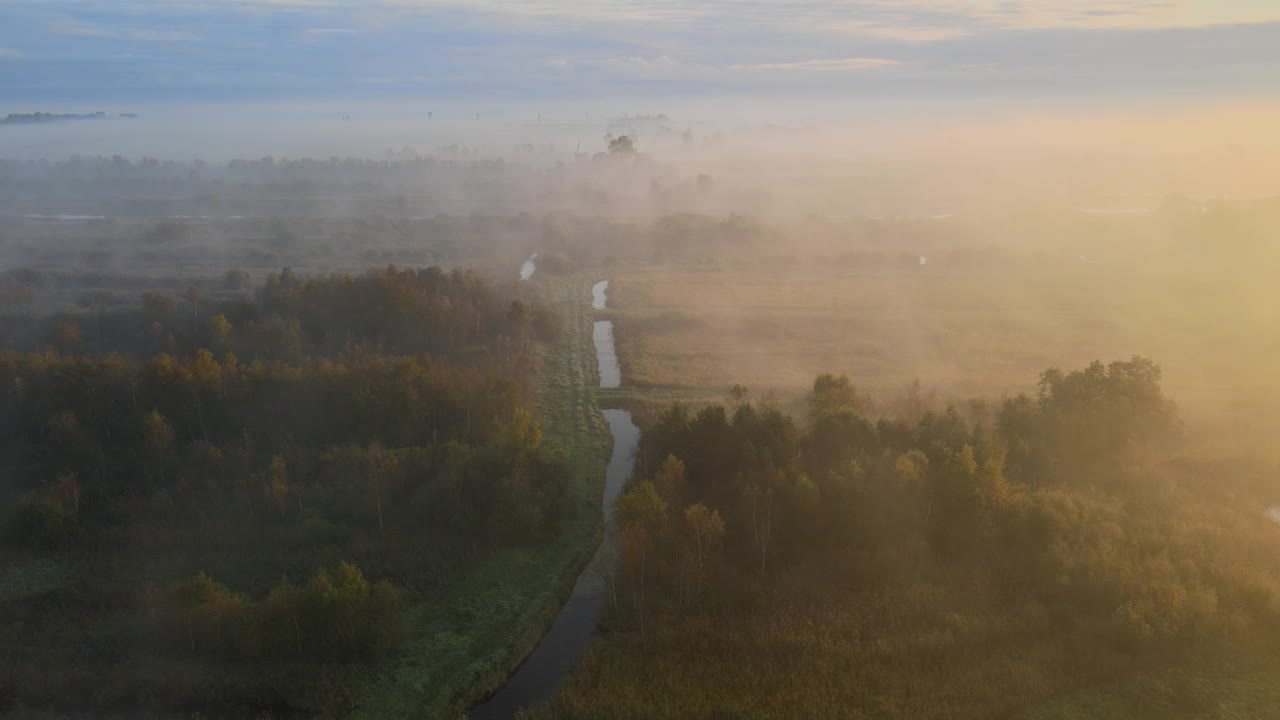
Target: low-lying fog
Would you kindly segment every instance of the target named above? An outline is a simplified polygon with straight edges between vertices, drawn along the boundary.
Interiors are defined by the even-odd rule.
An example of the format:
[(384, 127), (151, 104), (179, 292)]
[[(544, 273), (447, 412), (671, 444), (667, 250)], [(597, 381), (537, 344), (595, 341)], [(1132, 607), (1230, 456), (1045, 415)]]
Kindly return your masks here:
[[(190, 276), (215, 278), (231, 268), (258, 276), (287, 265), (306, 271), (351, 270), (382, 265), (465, 264), (514, 279), (521, 262), (538, 252), (538, 273), (617, 263), (651, 273), (650, 295), (671, 292), (660, 276), (693, 266), (749, 266), (772, 273), (769, 286), (724, 282), (711, 288), (719, 316), (709, 320), (675, 297), (644, 298), (669, 321), (645, 337), (659, 363), (665, 337), (680, 354), (709, 352), (680, 343), (712, 340), (726, 357), (755, 357), (760, 365), (707, 364), (780, 385), (826, 370), (859, 370), (859, 357), (891, 357), (881, 383), (910, 373), (958, 393), (1001, 387), (1026, 390), (1046, 364), (1084, 362), (1102, 353), (1144, 353), (1165, 364), (1173, 397), (1258, 438), (1280, 424), (1272, 404), (1280, 386), (1270, 369), (1280, 345), (1276, 276), (1280, 276), (1280, 108), (1259, 104), (1197, 109), (1168, 105), (1124, 111), (1096, 107), (988, 105), (981, 112), (943, 105), (787, 107), (680, 100), (667, 103), (475, 104), (333, 104), (179, 109), (171, 106), (103, 108), (142, 116), (0, 127), (0, 258), (8, 307), (66, 308), (84, 288), (139, 288), (143, 275), (180, 288)], [(814, 355), (795, 336), (804, 321), (829, 329), (829, 316), (865, 322), (864, 335)], [(837, 290), (785, 317), (757, 317), (756, 307), (779, 311), (798, 293), (816, 291), (815, 271)], [(950, 274), (948, 284), (903, 283), (883, 274), (909, 271)], [(952, 311), (961, 300), (970, 311), (960, 326), (929, 309)], [(869, 272), (897, 304), (871, 301)], [(54, 273), (28, 289), (30, 272)], [(622, 306), (636, 285), (619, 282)], [(719, 323), (715, 334), (695, 329), (699, 323)], [(39, 108), (86, 113), (100, 108)]]
[[(686, 209), (802, 217), (809, 215), (934, 217), (1049, 207), (1116, 212), (1153, 209), (1168, 194), (1245, 199), (1271, 196), (1280, 185), (1280, 110), (1265, 104), (1189, 108), (1171, 104), (1118, 110), (1111, 106), (986, 104), (980, 108), (935, 103), (798, 105), (676, 101), (519, 104), (482, 103), (345, 103), (191, 107), (135, 106), (108, 108), (111, 119), (0, 126), (0, 176), (7, 191), (22, 190), (12, 161), (64, 161), (74, 156), (210, 163), (201, 173), (212, 175), (229, 160), (358, 158), (393, 162), (425, 157), (453, 164), (484, 164), (483, 184), (419, 169), (396, 178), (401, 191), (454, 195), (424, 213), (509, 210), (554, 210), (640, 216)], [(631, 136), (641, 157), (625, 169), (585, 164), (619, 134)], [(96, 108), (46, 108), (55, 112), (90, 112)], [(52, 210), (53, 214), (79, 214), (74, 206)], [(290, 180), (307, 180), (308, 173), (293, 171)], [(336, 212), (361, 212), (338, 203)]]

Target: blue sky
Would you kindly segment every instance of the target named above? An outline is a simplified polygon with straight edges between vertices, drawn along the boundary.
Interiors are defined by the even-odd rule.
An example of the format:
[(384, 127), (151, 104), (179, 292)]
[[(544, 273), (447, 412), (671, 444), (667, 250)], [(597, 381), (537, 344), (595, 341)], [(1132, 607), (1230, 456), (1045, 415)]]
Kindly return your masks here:
[(0, 104), (43, 101), (277, 99), (435, 97), (572, 99), (685, 95), (822, 96), (922, 99), (1065, 98), (1102, 101), (1137, 97), (1242, 99), (1273, 98), (1280, 90), (1280, 0), (703, 0), (540, 0), (0, 0)]

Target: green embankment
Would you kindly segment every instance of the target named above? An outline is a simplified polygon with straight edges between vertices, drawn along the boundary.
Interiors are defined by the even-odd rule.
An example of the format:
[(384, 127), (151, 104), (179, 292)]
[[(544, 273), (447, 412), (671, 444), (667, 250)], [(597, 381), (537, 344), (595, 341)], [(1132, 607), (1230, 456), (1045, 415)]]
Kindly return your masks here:
[(562, 537), (541, 547), (505, 549), (485, 559), (464, 582), (443, 597), (427, 598), (411, 606), (406, 614), (407, 645), (394, 667), (367, 690), (354, 718), (456, 717), (495, 689), (536, 645), (571, 591), (577, 576), (591, 559), (601, 527), (600, 501), (611, 439), (592, 392), (597, 381), (590, 310), (590, 283), (580, 277), (541, 279), (565, 320), (562, 341), (542, 349), (543, 366), (538, 387), (538, 405), (545, 445), (564, 451), (573, 475), (568, 503), (572, 505)]

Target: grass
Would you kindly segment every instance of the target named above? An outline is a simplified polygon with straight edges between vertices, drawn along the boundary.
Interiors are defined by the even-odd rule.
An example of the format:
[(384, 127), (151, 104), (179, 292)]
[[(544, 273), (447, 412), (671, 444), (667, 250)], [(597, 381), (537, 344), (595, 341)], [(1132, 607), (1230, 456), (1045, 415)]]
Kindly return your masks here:
[(573, 475), (569, 502), (573, 505), (564, 533), (555, 541), (542, 547), (503, 550), (486, 559), (444, 597), (423, 598), (409, 609), (407, 646), (398, 662), (377, 681), (370, 683), (353, 717), (361, 718), (460, 717), (468, 707), (496, 690), (541, 638), (571, 591), (576, 577), (592, 558), (601, 526), (600, 500), (610, 443), (608, 430), (595, 402), (593, 390), (597, 378), (591, 337), (590, 282), (577, 277), (544, 279), (565, 320), (565, 338), (554, 347), (545, 348), (537, 402), (547, 445), (566, 452)]
[[(1072, 268), (1023, 267), (1006, 272), (971, 269), (849, 270), (809, 263), (787, 267), (662, 266), (633, 268), (611, 277), (610, 298), (620, 360), (627, 383), (658, 398), (723, 399), (733, 383), (744, 383), (756, 397), (769, 392), (790, 398), (804, 391), (818, 373), (845, 373), (880, 400), (891, 402), (916, 378), (946, 401), (1034, 390), (1038, 374), (1047, 367), (1081, 367), (1096, 359), (1122, 359), (1137, 354), (1157, 359), (1165, 369), (1165, 387), (1197, 421), (1233, 424), (1232, 433), (1255, 435), (1256, 445), (1266, 446), (1271, 436), (1265, 428), (1280, 429), (1280, 384), (1266, 359), (1280, 353), (1280, 334), (1256, 308), (1258, 300), (1247, 288), (1199, 287), (1211, 279), (1087, 266)], [(1244, 425), (1239, 417), (1262, 418), (1262, 422)]]
[(1273, 717), (1280, 704), (1280, 668), (1271, 649), (1258, 642), (1207, 642), (1197, 655), (1186, 651), (1135, 655), (1120, 650), (1102, 636), (1043, 627), (1043, 618), (973, 606), (964, 596), (894, 591), (873, 595), (842, 591), (821, 602), (774, 602), (766, 612), (656, 617), (647, 640), (633, 630), (615, 630), (596, 642), (560, 693), (534, 715), (538, 720), (759, 719), (803, 717), (861, 720), (923, 719), (1090, 720), (1199, 720)]

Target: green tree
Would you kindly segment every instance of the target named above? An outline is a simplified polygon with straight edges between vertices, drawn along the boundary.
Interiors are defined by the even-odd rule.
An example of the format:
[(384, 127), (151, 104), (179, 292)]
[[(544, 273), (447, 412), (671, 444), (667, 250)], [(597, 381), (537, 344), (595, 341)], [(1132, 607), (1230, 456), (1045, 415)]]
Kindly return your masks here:
[(608, 149), (611, 154), (618, 155), (627, 155), (636, 153), (636, 148), (634, 140), (629, 135), (623, 135), (608, 140)]
[(822, 374), (815, 379), (809, 401), (811, 418), (815, 420), (822, 417), (846, 413), (859, 413), (864, 409), (865, 401), (847, 375)]

